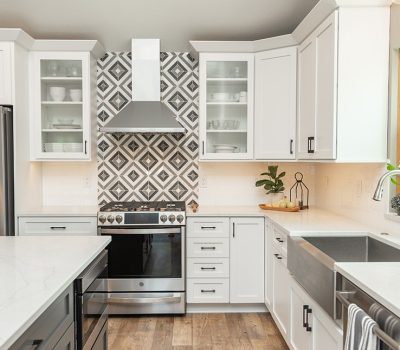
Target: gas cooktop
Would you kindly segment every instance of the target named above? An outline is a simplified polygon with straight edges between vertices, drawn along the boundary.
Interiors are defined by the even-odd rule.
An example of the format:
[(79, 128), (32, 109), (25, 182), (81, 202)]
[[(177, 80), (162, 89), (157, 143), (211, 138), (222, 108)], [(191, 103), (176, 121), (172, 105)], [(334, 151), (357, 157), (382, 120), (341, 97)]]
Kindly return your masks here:
[(134, 201), (130, 202), (111, 202), (100, 208), (98, 215), (98, 226), (116, 226), (120, 225), (124, 226), (128, 225), (132, 226), (145, 225), (183, 225), (185, 220), (185, 202), (181, 201), (159, 201), (139, 202)]

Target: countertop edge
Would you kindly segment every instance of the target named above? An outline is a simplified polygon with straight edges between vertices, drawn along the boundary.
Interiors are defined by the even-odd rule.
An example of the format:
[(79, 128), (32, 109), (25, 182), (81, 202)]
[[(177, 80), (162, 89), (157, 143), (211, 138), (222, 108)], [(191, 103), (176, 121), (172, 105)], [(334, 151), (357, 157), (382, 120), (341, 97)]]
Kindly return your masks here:
[(400, 317), (400, 311), (399, 307), (393, 304), (370, 288), (359, 280), (358, 281), (357, 277), (347, 271), (346, 270), (345, 268), (341, 266), (341, 263), (335, 263), (335, 267), (337, 272), (338, 272), (346, 278), (351, 282), (368, 294), (379, 303), (381, 304), (396, 315), (398, 317)]
[(96, 250), (93, 254), (88, 257), (83, 265), (78, 269), (71, 273), (71, 275), (57, 291), (43, 304), (39, 308), (33, 315), (22, 323), (18, 330), (10, 337), (6, 339), (4, 343), (0, 344), (0, 350), (6, 350), (16, 342), (43, 313), (63, 292), (87, 267), (101, 252), (108, 245), (112, 238), (108, 237)]

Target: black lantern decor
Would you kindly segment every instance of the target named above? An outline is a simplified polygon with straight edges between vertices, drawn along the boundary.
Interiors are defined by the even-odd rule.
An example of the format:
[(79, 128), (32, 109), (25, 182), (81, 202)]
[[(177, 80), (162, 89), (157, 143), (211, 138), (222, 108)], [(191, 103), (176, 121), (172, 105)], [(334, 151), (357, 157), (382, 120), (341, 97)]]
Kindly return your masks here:
[(301, 208), (299, 209), (308, 209), (309, 207), (308, 202), (309, 204), (309, 191), (308, 187), (304, 184), (303, 179), (303, 174), (299, 172), (296, 172), (294, 176), (295, 176), (296, 182), (291, 188), (290, 191), (290, 201), (293, 202)]

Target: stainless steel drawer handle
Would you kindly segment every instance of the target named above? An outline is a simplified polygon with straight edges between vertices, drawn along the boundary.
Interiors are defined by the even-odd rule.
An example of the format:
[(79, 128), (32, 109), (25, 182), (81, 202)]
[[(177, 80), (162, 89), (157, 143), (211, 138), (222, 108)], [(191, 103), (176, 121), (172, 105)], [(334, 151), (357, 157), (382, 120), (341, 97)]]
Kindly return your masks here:
[(283, 243), (285, 241), (281, 239), (282, 238), (277, 237), (275, 238), (279, 243)]
[(66, 226), (51, 226), (50, 229), (53, 230), (65, 230), (66, 228)]
[(283, 257), (278, 254), (274, 254), (275, 257), (279, 260), (283, 259)]
[(214, 230), (217, 228), (214, 226), (201, 226), (201, 229), (204, 230), (208, 229), (210, 230)]
[(209, 290), (203, 290), (202, 288), (201, 293), (214, 293), (217, 291), (215, 289)]
[(201, 250), (216, 250), (216, 247), (201, 247)]
[(135, 298), (134, 297), (130, 298), (129, 297), (125, 298), (115, 298), (111, 297), (107, 299), (107, 303), (110, 304), (154, 304), (173, 303), (177, 303), (181, 302), (181, 297), (179, 296), (174, 296), (176, 295), (168, 297), (163, 297), (155, 298), (151, 297)]
[(201, 270), (216, 270), (216, 268), (214, 267), (201, 267)]
[(27, 346), (31, 346), (31, 349), (34, 350), (38, 349), (43, 342), (43, 340), (41, 339), (36, 339), (34, 340), (30, 340), (26, 341), (23, 345), (23, 347)]

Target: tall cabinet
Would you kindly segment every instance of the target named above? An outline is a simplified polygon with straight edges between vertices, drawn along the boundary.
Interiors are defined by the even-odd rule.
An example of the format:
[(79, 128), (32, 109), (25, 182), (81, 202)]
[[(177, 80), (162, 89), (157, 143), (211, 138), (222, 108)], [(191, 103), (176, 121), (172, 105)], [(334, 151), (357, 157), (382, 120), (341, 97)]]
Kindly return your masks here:
[(276, 159), (280, 160), (289, 159), (295, 159), (296, 121), (296, 77), (297, 51), (296, 47), (286, 48), (266, 51), (255, 54), (255, 124), (254, 133), (255, 149), (254, 151), (255, 159)]
[(8, 42), (0, 42), (0, 105), (7, 104), (12, 104), (12, 44)]
[(31, 104), (32, 108), (31, 123), (31, 160), (90, 160), (91, 156), (91, 103), (91, 76), (92, 72), (90, 52), (40, 52), (31, 52), (31, 85), (32, 89)]
[(230, 53), (200, 53), (200, 141), (201, 145), (200, 160), (218, 160), (225, 159), (229, 160), (248, 159), (253, 159), (253, 138), (254, 82), (254, 54)]
[(342, 162), (386, 162), (387, 154), (386, 140), (387, 134), (389, 37), (390, 7), (340, 7), (327, 18), (298, 46), (298, 124), (297, 156), (298, 160), (334, 160)]

